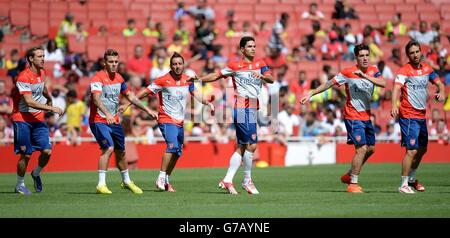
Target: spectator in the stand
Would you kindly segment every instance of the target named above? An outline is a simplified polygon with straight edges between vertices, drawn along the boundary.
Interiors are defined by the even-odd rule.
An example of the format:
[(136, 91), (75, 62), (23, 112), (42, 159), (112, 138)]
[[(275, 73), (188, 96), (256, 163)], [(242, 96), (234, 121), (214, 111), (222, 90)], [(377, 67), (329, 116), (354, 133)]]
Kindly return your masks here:
[(234, 20), (229, 20), (227, 23), (228, 28), (226, 32), (225, 31), (225, 36), (229, 38), (234, 37), (239, 37), (240, 35), (237, 29), (237, 22)]
[(345, 128), (345, 124), (340, 120), (336, 118), (336, 113), (331, 108), (327, 108), (325, 113), (325, 117), (322, 121), (321, 126), (323, 129), (323, 133), (325, 133), (329, 135), (329, 136), (333, 136), (336, 135), (336, 128), (338, 127)]
[(169, 68), (166, 64), (165, 66), (165, 57), (163, 56), (157, 56), (156, 59), (156, 64), (151, 64), (154, 66), (151, 68), (150, 75), (150, 82), (153, 82), (155, 79), (160, 77), (166, 74), (170, 71), (170, 66)]
[(147, 16), (146, 24), (145, 28), (142, 30), (142, 34), (147, 37), (157, 37), (156, 31), (155, 28), (155, 23), (150, 16), (148, 18)]
[(425, 44), (428, 45), (433, 41), (435, 37), (438, 37), (438, 33), (432, 31), (428, 29), (428, 25), (426, 21), (420, 21), (419, 27), (419, 31), (415, 30), (409, 31), (408, 35), (413, 39), (417, 41), (421, 44)]
[(343, 59), (351, 61), (355, 59), (354, 53), (353, 52), (355, 47), (356, 41), (356, 37), (353, 33), (352, 31), (351, 24), (347, 23), (346, 23), (343, 28), (342, 33), (344, 40), (345, 47), (346, 49), (343, 55)]
[(381, 38), (378, 32), (370, 25), (365, 25), (362, 31), (357, 36), (357, 44), (361, 44), (364, 43), (364, 39), (367, 37), (368, 37), (372, 38), (372, 42), (379, 46), (381, 45)]
[(378, 45), (373, 42), (373, 38), (369, 36), (366, 36), (364, 39), (364, 44), (368, 46), (369, 46), (370, 51), (370, 55), (369, 60), (370, 64), (373, 65), (377, 64), (383, 57), (383, 53), (381, 49), (378, 46)]
[(7, 125), (7, 123), (4, 118), (0, 117), (0, 148), (3, 144), (7, 144), (2, 140), (12, 140), (14, 137), (14, 132), (12, 128)]
[(67, 130), (67, 136), (69, 144), (74, 144), (79, 145), (81, 141), (79, 139), (79, 135), (80, 135), (83, 118), (85, 115), (86, 110), (86, 106), (83, 102), (78, 99), (77, 93), (75, 90), (71, 90), (66, 94), (67, 104), (66, 114), (67, 116), (66, 120)]
[(431, 25), (431, 32), (432, 32), (436, 35), (435, 39), (437, 37), (438, 39), (441, 35), (441, 28), (439, 22), (433, 22)]
[(152, 66), (150, 60), (146, 57), (144, 55), (143, 47), (140, 45), (136, 45), (134, 51), (134, 57), (128, 60), (126, 65), (130, 76), (135, 76), (139, 77), (142, 81), (144, 83), (146, 79), (146, 77)]
[(6, 68), (6, 64), (5, 51), (2, 47), (0, 50), (0, 69)]
[(286, 86), (288, 86), (288, 83), (286, 79), (285, 78), (286, 73), (288, 69), (288, 67), (286, 64), (282, 67), (281, 67), (277, 70), (277, 74), (276, 79), (273, 83), (269, 85), (269, 94), (272, 96), (278, 94), (281, 87)]
[(188, 9), (189, 14), (195, 18), (199, 15), (204, 15), (207, 20), (213, 20), (215, 19), (215, 15), (214, 11), (211, 7), (207, 6), (207, 0), (198, 0), (198, 2), (197, 6), (193, 6)]
[(89, 35), (89, 34), (86, 30), (85, 25), (81, 22), (77, 22), (76, 25), (76, 32), (74, 33), (77, 40), (80, 41), (84, 41)]
[(189, 30), (185, 28), (185, 24), (184, 21), (180, 20), (179, 20), (177, 24), (177, 30), (176, 28), (175, 34), (181, 36), (182, 40), (182, 44), (185, 46), (189, 45), (190, 39), (190, 32)]
[(401, 51), (400, 48), (396, 47), (391, 50), (391, 55), (388, 60), (392, 62), (398, 66), (400, 67), (403, 66), (401, 55)]
[(242, 26), (241, 37), (245, 37), (246, 36), (250, 37), (254, 37), (255, 35), (254, 31), (251, 28), (250, 22), (248, 21), (244, 21)]
[(300, 122), (298, 116), (294, 114), (294, 105), (288, 103), (278, 115), (278, 120), (285, 133), (286, 136), (293, 136), (294, 132), (294, 126), (299, 126)]
[(344, 51), (342, 43), (338, 40), (338, 35), (336, 31), (330, 31), (328, 35), (329, 39), (329, 40), (322, 45), (321, 49), (322, 55), (322, 59), (325, 60), (333, 60), (340, 59)]
[(295, 47), (296, 48), (293, 48), (291, 53), (287, 56), (287, 61), (290, 63), (296, 63), (301, 61), (301, 57), (299, 48)]
[(399, 137), (398, 133), (396, 133), (395, 127), (395, 123), (393, 122), (389, 122), (386, 126), (386, 130), (383, 135), (387, 139), (385, 140), (393, 142), (397, 142), (399, 141)]
[(46, 61), (56, 62), (62, 65), (63, 63), (64, 65), (64, 56), (61, 50), (62, 49), (57, 48), (55, 40), (49, 39), (47, 43), (47, 46), (44, 51)]
[(271, 34), (270, 28), (268, 26), (266, 21), (265, 20), (261, 20), (258, 26), (255, 34), (259, 37), (269, 37)]
[(387, 36), (391, 33), (395, 36), (401, 36), (406, 35), (407, 31), (407, 28), (405, 24), (403, 23), (402, 22), (402, 14), (399, 12), (395, 14), (392, 20), (391, 20), (386, 23), (385, 34)]
[(302, 95), (308, 91), (310, 87), (310, 84), (308, 80), (307, 81), (306, 71), (302, 70), (300, 70), (298, 74), (298, 79), (297, 81), (290, 84), (290, 91), (298, 98), (296, 99), (300, 99)]
[(322, 134), (323, 130), (321, 124), (317, 119), (317, 115), (316, 112), (308, 112), (305, 116), (304, 120), (301, 124), (299, 129), (299, 136), (308, 137), (317, 136), (321, 134)]
[(174, 34), (172, 39), (172, 43), (168, 46), (167, 51), (168, 51), (168, 55), (170, 56), (175, 52), (182, 54), (184, 47), (182, 43), (182, 39), (180, 35)]
[(426, 55), (426, 60), (428, 64), (436, 70), (440, 69), (439, 68), (439, 64), (438, 60), (441, 58), (447, 59), (448, 53), (447, 49), (443, 47), (439, 39), (440, 38), (435, 38), (431, 43), (429, 51)]
[(380, 60), (377, 65), (378, 70), (381, 72), (381, 77), (389, 81), (392, 81), (394, 78), (394, 76), (390, 67), (388, 65), (387, 66), (383, 60)]
[(174, 16), (174, 20), (177, 21), (184, 16), (185, 16), (189, 14), (187, 9), (185, 7), (185, 3), (181, 1), (177, 3), (177, 10), (175, 12)]
[(359, 18), (355, 10), (351, 7), (350, 3), (346, 0), (336, 0), (334, 8), (334, 12), (332, 14), (332, 18), (335, 19), (357, 19)]
[(129, 82), (128, 81), (130, 77), (130, 75), (128, 73), (126, 66), (126, 64), (122, 62), (120, 62), (117, 69), (117, 73), (119, 73), (124, 79), (125, 82)]
[(129, 37), (133, 36), (137, 34), (136, 22), (135, 19), (130, 18), (130, 19), (127, 20), (127, 27), (123, 29), (122, 33), (124, 37)]
[(264, 58), (265, 63), (273, 70), (277, 70), (284, 67), (287, 67), (286, 59), (285, 58), (277, 48), (270, 48), (269, 50), (269, 54), (270, 53), (268, 57)]
[(6, 59), (6, 68), (7, 70), (11, 70), (17, 67), (20, 57), (18, 49), (14, 48), (10, 51), (10, 57), (7, 61)]
[(318, 20), (316, 21), (322, 20), (324, 19), (324, 15), (319, 9), (318, 11), (318, 7), (317, 3), (314, 2), (309, 5), (309, 10), (302, 13), (301, 18), (307, 20)]
[(285, 42), (286, 34), (285, 30), (286, 31), (289, 20), (289, 14), (285, 12), (283, 12), (280, 17), (280, 19), (276, 22), (275, 23), (272, 30), (271, 36), (269, 40), (268, 46), (272, 49), (276, 49), (285, 54), (287, 53), (287, 50)]
[(215, 45), (212, 50), (213, 54), (210, 59), (211, 59), (211, 61), (215, 63), (220, 68), (224, 67), (228, 61), (228, 58), (224, 56), (223, 56), (222, 52), (223, 46), (221, 45)]
[(394, 33), (393, 32), (389, 32), (387, 35), (387, 42), (391, 43), (392, 44), (398, 44), (398, 41)]
[(317, 60), (316, 53), (317, 55), (315, 48), (311, 46), (308, 46), (306, 47), (305, 60), (311, 61), (315, 61)]
[(430, 129), (434, 127), (436, 127), (438, 121), (442, 119), (442, 118), (438, 109), (434, 108), (431, 113), (431, 117), (429, 121), (428, 119), (427, 125), (428, 123), (428, 128), (430, 128)]
[(104, 37), (108, 36), (109, 32), (108, 34), (108, 30), (106, 26), (105, 25), (101, 25), (101, 27), (100, 25), (97, 33), (97, 36), (102, 36)]
[(0, 118), (3, 118), (5, 121), (7, 126), (11, 125), (10, 117), (9, 114), (11, 114), (13, 109), (13, 102), (11, 97), (10, 97), (6, 91), (6, 84), (4, 80), (0, 80)]
[(67, 35), (74, 34), (75, 34), (76, 30), (76, 25), (73, 20), (74, 20), (73, 16), (70, 12), (66, 14), (65, 18), (61, 23), (56, 37), (55, 38), (56, 43), (58, 48), (63, 49), (61, 50), (66, 50), (67, 42)]
[(445, 119), (440, 119), (437, 123), (436, 127), (431, 128), (430, 133), (431, 136), (437, 136), (438, 138), (438, 143), (443, 143), (448, 144), (449, 142), (449, 132), (446, 124), (444, 120)]

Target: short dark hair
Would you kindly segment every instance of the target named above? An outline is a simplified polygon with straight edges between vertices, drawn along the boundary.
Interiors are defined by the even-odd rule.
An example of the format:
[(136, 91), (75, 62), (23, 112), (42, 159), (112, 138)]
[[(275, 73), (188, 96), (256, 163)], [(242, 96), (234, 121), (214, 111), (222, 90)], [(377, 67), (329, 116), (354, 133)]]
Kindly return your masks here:
[(416, 46), (420, 48), (418, 49), (421, 50), (421, 47), (419, 42), (415, 40), (410, 40), (405, 47), (405, 52), (407, 56), (409, 53), (409, 51), (412, 46)]
[(240, 46), (240, 48), (245, 48), (245, 47), (247, 43), (247, 42), (251, 41), (255, 41), (255, 39), (254, 38), (249, 36), (244, 36), (246, 37), (242, 37), (239, 44)]
[(112, 49), (107, 49), (104, 54), (104, 58), (105, 62), (107, 58), (109, 56), (119, 56), (119, 54), (116, 50)]
[(41, 46), (36, 46), (34, 47), (33, 47), (27, 50), (26, 54), (26, 58), (29, 64), (31, 64), (31, 61), (29, 59), (30, 57), (34, 57), (35, 53), (35, 51), (40, 50), (44, 51), (43, 47)]
[(170, 59), (170, 65), (172, 65), (172, 62), (174, 58), (181, 58), (184, 64), (184, 57), (180, 54), (176, 52), (174, 52)]
[(69, 90), (66, 95), (66, 97), (68, 97), (77, 98), (77, 94), (76, 90)]
[(369, 46), (365, 44), (358, 44), (360, 45), (356, 45), (354, 49), (354, 54), (356, 58), (358, 56), (360, 51), (364, 50), (368, 50), (370, 52)]

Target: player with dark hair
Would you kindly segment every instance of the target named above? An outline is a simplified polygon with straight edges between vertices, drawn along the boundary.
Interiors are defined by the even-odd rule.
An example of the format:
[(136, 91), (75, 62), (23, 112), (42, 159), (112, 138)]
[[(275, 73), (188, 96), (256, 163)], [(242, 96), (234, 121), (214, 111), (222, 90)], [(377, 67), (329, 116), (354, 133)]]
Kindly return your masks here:
[[(175, 52), (170, 60), (170, 72), (158, 78), (150, 85), (142, 91), (138, 93), (137, 98), (143, 98), (150, 94), (158, 94), (160, 102), (158, 117), (159, 128), (167, 144), (166, 151), (163, 155), (160, 172), (155, 184), (158, 190), (162, 191), (177, 192), (170, 182), (170, 177), (177, 162), (182, 154), (182, 150), (184, 139), (184, 117), (189, 93), (197, 100), (205, 105), (208, 105), (214, 112), (214, 107), (212, 103), (203, 98), (195, 88), (188, 75), (184, 74), (184, 58), (179, 54)], [(130, 104), (125, 104), (121, 110), (125, 110)]]
[(264, 61), (255, 59), (256, 47), (255, 39), (252, 37), (242, 37), (240, 40), (240, 50), (244, 56), (240, 61), (234, 62), (230, 62), (229, 65), (218, 72), (211, 73), (199, 79), (201, 82), (210, 82), (231, 76), (236, 94), (233, 115), (233, 119), (236, 130), (236, 134), (238, 147), (233, 155), (231, 156), (230, 163), (226, 176), (219, 183), (219, 187), (225, 189), (232, 194), (238, 194), (233, 184), (233, 178), (243, 160), (244, 174), (244, 178), (242, 182), (243, 188), (250, 194), (260, 194), (253, 182), (251, 175), (251, 171), (254, 153), (257, 147), (257, 111), (259, 108), (258, 98), (261, 90), (262, 82), (273, 83), (273, 78), (269, 69)]
[(348, 184), (347, 192), (354, 193), (363, 193), (362, 187), (358, 185), (358, 177), (363, 165), (374, 152), (375, 138), (374, 128), (370, 120), (370, 104), (372, 96), (374, 90), (374, 86), (384, 87), (386, 83), (384, 79), (380, 78), (381, 74), (377, 68), (369, 65), (369, 57), (370, 51), (367, 45), (362, 44), (355, 46), (354, 52), (356, 59), (356, 65), (342, 70), (341, 72), (332, 79), (324, 83), (317, 88), (311, 91), (299, 101), (303, 104), (308, 102), (312, 96), (320, 93), (335, 85), (340, 86), (345, 84), (347, 99), (344, 111), (344, 119), (347, 131), (348, 138), (347, 143), (355, 145), (355, 154), (352, 161), (351, 169), (340, 178), (342, 182)]
[(426, 103), (428, 95), (428, 82), (436, 85), (438, 89), (436, 93), (435, 98), (440, 102), (445, 101), (445, 88), (444, 83), (440, 82), (439, 77), (432, 67), (422, 61), (422, 56), (420, 44), (416, 41), (410, 40), (405, 47), (405, 52), (409, 60), (409, 62), (399, 69), (395, 81), (392, 99), (392, 107), (391, 114), (395, 119), (398, 115), (400, 125), (402, 138), (401, 145), (406, 148), (406, 152), (402, 162), (401, 183), (398, 189), (399, 193), (406, 193), (410, 194), (414, 193), (411, 187), (420, 192), (424, 192), (425, 188), (416, 178), (416, 171), (423, 157), (427, 150), (428, 140), (428, 135), (426, 119)]

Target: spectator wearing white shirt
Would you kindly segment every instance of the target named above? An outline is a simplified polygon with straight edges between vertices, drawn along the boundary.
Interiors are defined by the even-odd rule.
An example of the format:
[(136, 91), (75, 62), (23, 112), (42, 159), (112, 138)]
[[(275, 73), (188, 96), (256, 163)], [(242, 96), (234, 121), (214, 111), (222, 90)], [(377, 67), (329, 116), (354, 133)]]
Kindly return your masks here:
[(46, 61), (56, 62), (62, 64), (64, 63), (64, 56), (61, 50), (62, 49), (57, 48), (56, 43), (54, 40), (50, 39), (47, 43), (47, 46), (44, 51), (45, 58), (45, 62)]
[(318, 7), (317, 3), (311, 3), (309, 6), (309, 10), (302, 13), (302, 19), (307, 20), (315, 20), (319, 21), (324, 19), (324, 15), (319, 9), (318, 11)]
[(286, 136), (293, 136), (294, 132), (294, 126), (299, 126), (300, 123), (299, 118), (297, 115), (293, 114), (294, 110), (294, 106), (290, 104), (289, 104), (285, 106), (285, 108), (278, 115), (278, 120)]
[(417, 41), (421, 44), (425, 44), (428, 45), (433, 41), (435, 37), (438, 37), (438, 33), (434, 31), (428, 30), (428, 25), (426, 21), (421, 21), (419, 27), (419, 31), (415, 30), (410, 31), (408, 34), (411, 38)]

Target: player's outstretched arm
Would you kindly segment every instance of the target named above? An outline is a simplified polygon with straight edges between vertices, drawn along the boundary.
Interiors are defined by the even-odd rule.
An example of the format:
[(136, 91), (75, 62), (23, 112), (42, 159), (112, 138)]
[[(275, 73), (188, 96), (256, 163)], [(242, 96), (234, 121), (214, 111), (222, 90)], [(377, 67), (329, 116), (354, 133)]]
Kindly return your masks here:
[(392, 103), (391, 116), (396, 119), (399, 114), (399, 100), (401, 88), (402, 86), (396, 83), (394, 86), (392, 97), (391, 105)]
[(328, 81), (322, 84), (318, 87), (317, 88), (310, 91), (304, 96), (300, 99), (300, 103), (304, 104), (309, 101), (311, 97), (324, 91), (328, 89), (333, 86), (334, 83), (333, 80), (328, 80)]
[(151, 118), (157, 118), (158, 113), (148, 108), (147, 106), (143, 105), (139, 98), (141, 98), (145, 97), (149, 93), (145, 90), (144, 89), (145, 93), (140, 92), (139, 94), (141, 94), (142, 93), (141, 97), (138, 97), (136, 96), (130, 91), (125, 94), (125, 96), (131, 103), (147, 113)]
[(49, 95), (48, 90), (46, 86), (44, 86), (43, 95), (47, 100), (46, 106), (47, 105), (52, 106), (52, 97)]
[(215, 109), (214, 105), (209, 101), (201, 96), (198, 92), (198, 90), (194, 90), (193, 92), (192, 90), (192, 94), (196, 100), (200, 102), (205, 105), (208, 105), (210, 108), (212, 113), (214, 113)]
[(353, 73), (359, 76), (366, 79), (370, 81), (375, 85), (384, 88), (386, 85), (386, 80), (384, 78), (380, 77), (377, 78), (375, 77), (370, 76), (364, 73), (360, 70), (358, 70)]
[(61, 108), (52, 106), (50, 105), (42, 104), (38, 102), (33, 99), (31, 94), (22, 94), (23, 98), (27, 106), (37, 109), (41, 110), (50, 111), (58, 114), (61, 115), (63, 114), (63, 110)]
[[(122, 113), (127, 110), (130, 105), (131, 107), (132, 102), (127, 98), (128, 102), (122, 105), (120, 105), (119, 110), (120, 113)], [(141, 99), (147, 96), (148, 96), (149, 92), (145, 89), (141, 90), (136, 96), (136, 98), (140, 100)]]
[(222, 76), (221, 74), (217, 72), (213, 72), (213, 73), (208, 74), (202, 77), (198, 78), (199, 81), (204, 82), (212, 82), (217, 80), (221, 78)]
[(101, 94), (99, 93), (92, 93), (92, 96), (94, 105), (96, 105), (98, 109), (102, 111), (105, 114), (106, 118), (108, 124), (114, 124), (118, 123), (115, 119), (113, 115), (109, 112), (103, 104), (100, 98)]

